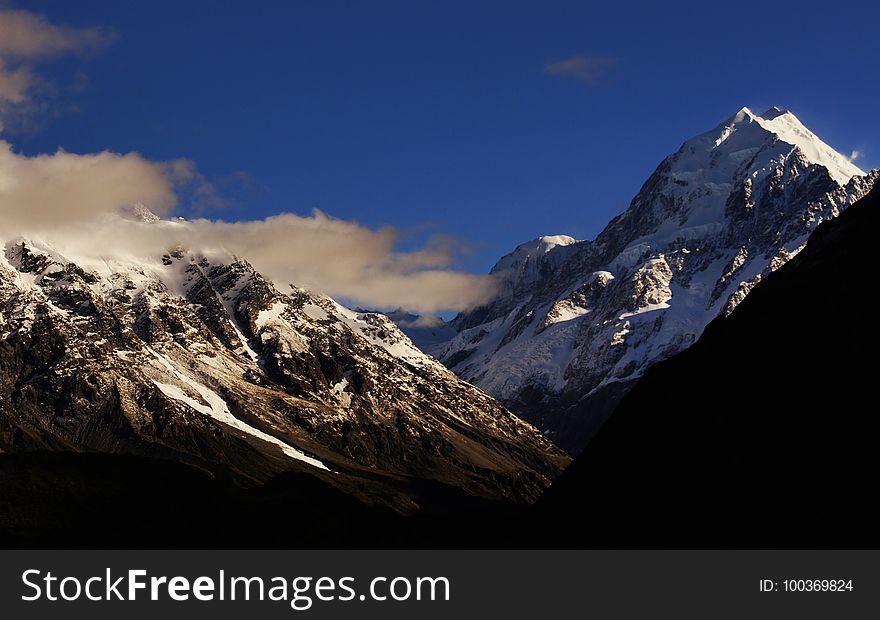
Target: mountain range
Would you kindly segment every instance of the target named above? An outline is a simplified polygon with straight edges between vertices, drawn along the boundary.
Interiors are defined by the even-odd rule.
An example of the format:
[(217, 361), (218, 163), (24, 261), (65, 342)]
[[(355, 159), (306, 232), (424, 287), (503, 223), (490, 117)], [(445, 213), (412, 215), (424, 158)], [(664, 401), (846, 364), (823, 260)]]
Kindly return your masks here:
[(499, 260), (492, 270), (502, 292), (488, 304), (458, 315), (446, 328), (455, 331), (445, 342), (420, 341), (421, 333), (411, 332), (416, 341), (464, 379), (486, 391), (571, 453), (580, 453), (623, 396), (650, 366), (692, 346), (712, 318), (730, 313), (757, 283), (795, 256), (818, 224), (839, 214), (873, 187), (879, 172), (865, 173), (814, 135), (790, 112), (773, 108), (759, 115), (744, 107), (716, 127), (689, 140), (659, 164), (624, 213), (614, 218), (594, 240), (578, 241), (565, 235), (543, 236), (523, 244)]
[(862, 549), (878, 547), (872, 489), (876, 479), (874, 394), (872, 356), (880, 344), (870, 321), (873, 308), (869, 298), (880, 219), (880, 189), (876, 189), (840, 217), (821, 224), (800, 254), (763, 280), (731, 314), (714, 318), (693, 347), (649, 368), (584, 450), (533, 507), (517, 507), (509, 503), (463, 502), (443, 484), (423, 489), (437, 504), (408, 517), (387, 506), (364, 502), (305, 471), (281, 473), (252, 488), (170, 460), (96, 452), (26, 452), (0, 456), (0, 546), (32, 548), (217, 548), (564, 548), (727, 548)]
[[(859, 493), (870, 475), (870, 376), (863, 361), (873, 350), (868, 297), (877, 225), (877, 171), (865, 173), (814, 135), (792, 113), (773, 108), (760, 115), (744, 108), (712, 130), (687, 141), (657, 167), (628, 207), (591, 242), (560, 235), (538, 237), (500, 259), (491, 272), (501, 292), (489, 303), (446, 321), (407, 313), (350, 309), (317, 292), (268, 280), (243, 257), (192, 247), (169, 247), (151, 257), (100, 257), (77, 255), (62, 240), (3, 230), (0, 275), (0, 492), (10, 500), (0, 514), (0, 544), (216, 546), (219, 536), (230, 546), (556, 546), (753, 545), (799, 543), (821, 521), (859, 526), (834, 540), (846, 545), (864, 541), (866, 505)], [(113, 216), (144, 232), (186, 226), (133, 204)], [(720, 536), (712, 524), (741, 527), (739, 536)], [(802, 521), (781, 536), (784, 519)]]
[[(293, 288), (283, 294), (243, 259), (224, 255), (203, 256), (178, 247), (151, 261), (100, 260), (67, 256), (43, 239), (15, 239), (6, 241), (0, 260), (0, 450), (7, 452), (42, 450), (94, 451), (164, 458), (185, 463), (248, 486), (287, 471), (305, 471), (335, 486), (403, 512), (419, 510), (419, 501), (409, 487), (428, 480), (480, 497), (528, 503), (538, 497), (569, 460), (540, 433), (418, 349), (383, 315), (354, 312), (319, 294)], [(179, 225), (138, 213), (138, 227)]]

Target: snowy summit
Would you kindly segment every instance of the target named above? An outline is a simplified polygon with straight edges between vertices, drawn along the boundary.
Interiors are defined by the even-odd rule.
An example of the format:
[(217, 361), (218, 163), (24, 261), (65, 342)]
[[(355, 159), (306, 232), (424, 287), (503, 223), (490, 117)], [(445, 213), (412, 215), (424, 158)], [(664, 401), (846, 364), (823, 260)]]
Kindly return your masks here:
[(624, 213), (613, 219), (594, 241), (575, 241), (569, 237), (543, 237), (520, 246), (497, 263), (491, 273), (502, 282), (501, 293), (492, 303), (459, 316), (452, 323), (456, 336), (429, 350), (462, 377), (502, 400), (514, 412), (537, 425), (563, 447), (573, 450), (581, 448), (633, 382), (652, 364), (689, 347), (717, 314), (731, 312), (757, 282), (798, 253), (817, 224), (834, 216), (870, 191), (878, 172), (866, 174), (804, 126), (793, 113), (774, 107), (759, 116), (745, 106), (718, 126), (687, 141), (658, 165)]

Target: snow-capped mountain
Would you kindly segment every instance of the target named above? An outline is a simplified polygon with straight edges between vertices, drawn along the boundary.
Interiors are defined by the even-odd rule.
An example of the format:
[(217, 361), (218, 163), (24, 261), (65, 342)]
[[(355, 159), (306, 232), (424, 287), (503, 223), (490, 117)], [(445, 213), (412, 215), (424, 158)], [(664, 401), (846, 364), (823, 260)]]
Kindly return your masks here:
[(822, 221), (835, 216), (870, 190), (879, 173), (867, 174), (819, 139), (791, 113), (774, 108), (759, 116), (745, 107), (719, 126), (684, 143), (678, 151), (662, 161), (624, 213), (613, 219), (594, 241), (576, 241), (566, 236), (542, 237), (522, 245), (500, 260), (491, 272), (503, 281), (502, 294), (490, 304), (462, 314), (452, 322), (456, 336), (428, 350), (461, 376), (499, 399), (571, 452), (582, 448), (633, 382), (652, 364), (689, 347), (716, 315), (731, 312), (756, 283), (802, 249), (811, 231)]
[[(207, 256), (179, 248), (152, 260), (93, 259), (68, 255), (47, 241), (20, 238), (7, 240), (0, 254), (0, 451), (55, 450), (119, 452), (174, 459), (248, 484), (287, 470), (307, 471), (335, 485), (407, 511), (406, 481), (435, 480), (484, 497), (529, 501), (537, 497), (569, 460), (540, 433), (420, 350), (384, 315), (352, 312), (327, 297), (295, 288), (284, 294), (242, 259), (220, 254)], [(131, 226), (179, 226), (185, 224), (160, 220), (139, 206), (123, 214)]]

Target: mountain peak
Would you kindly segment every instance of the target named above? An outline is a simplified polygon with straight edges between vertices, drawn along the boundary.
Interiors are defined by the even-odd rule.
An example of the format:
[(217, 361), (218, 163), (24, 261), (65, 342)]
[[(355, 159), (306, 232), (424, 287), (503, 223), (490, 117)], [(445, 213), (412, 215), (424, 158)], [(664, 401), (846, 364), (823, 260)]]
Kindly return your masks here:
[(741, 122), (747, 119), (757, 120), (759, 119), (768, 121), (785, 114), (793, 114), (788, 110), (774, 105), (761, 114), (755, 113), (751, 108), (744, 106), (738, 110), (738, 111), (721, 125), (724, 126), (734, 122)]
[(835, 181), (844, 186), (853, 176), (862, 176), (866, 173), (852, 163), (850, 159), (833, 149), (805, 126), (791, 111), (774, 106), (761, 114), (757, 114), (747, 107), (743, 107), (735, 114), (712, 131), (697, 137), (685, 144), (692, 146), (697, 142), (705, 142), (710, 136), (714, 144), (709, 143), (709, 150), (713, 151), (730, 138), (736, 136), (736, 149), (731, 152), (738, 155), (745, 152), (745, 149), (762, 147), (769, 133), (776, 136), (780, 142), (798, 148), (810, 163), (824, 166)]
[(546, 252), (557, 246), (563, 246), (570, 245), (577, 242), (577, 240), (567, 235), (546, 235), (538, 238), (534, 241), (539, 242), (541, 248)]
[(513, 254), (543, 254), (548, 252), (559, 246), (565, 246), (573, 244), (577, 242), (577, 240), (567, 235), (543, 235), (521, 244), (514, 250)]
[(120, 207), (117, 212), (122, 217), (129, 220), (146, 223), (153, 223), (161, 220), (161, 218), (150, 210), (147, 206), (140, 202), (138, 202), (133, 204)]
[(880, 172), (866, 175), (808, 130), (792, 113), (776, 106), (759, 115), (744, 106), (725, 122), (689, 140), (659, 164), (627, 208), (593, 240), (560, 246), (552, 236), (533, 239), (502, 258), (493, 270), (500, 293), (490, 304), (461, 315), (453, 322), (456, 336), (430, 350), (460, 376), (508, 403), (516, 415), (534, 422), (560, 445), (579, 451), (614, 409), (622, 396), (650, 365), (688, 348), (717, 315), (731, 313), (755, 285), (799, 252), (812, 230), (822, 221), (834, 217), (873, 187)]
[(514, 251), (503, 257), (492, 269), (491, 274), (515, 268), (521, 268), (523, 264), (534, 263), (541, 260), (541, 257), (558, 247), (571, 245), (577, 243), (576, 239), (567, 235), (545, 235), (533, 239), (517, 246)]
[(781, 109), (776, 106), (772, 106), (772, 107), (759, 116), (766, 120), (772, 120), (781, 115), (786, 114), (791, 114), (790, 111)]
[(835, 150), (824, 142), (804, 125), (793, 113), (776, 109), (776, 113), (763, 116), (758, 121), (765, 129), (778, 136), (781, 141), (788, 143), (799, 148), (810, 162), (823, 166), (828, 169), (829, 173), (839, 184), (844, 185), (854, 176), (864, 176), (865, 172), (852, 163), (850, 159)]
[(732, 123), (743, 122), (746, 118), (750, 119), (756, 117), (749, 107), (744, 106), (738, 110), (735, 114), (722, 124), (722, 126), (726, 126)]

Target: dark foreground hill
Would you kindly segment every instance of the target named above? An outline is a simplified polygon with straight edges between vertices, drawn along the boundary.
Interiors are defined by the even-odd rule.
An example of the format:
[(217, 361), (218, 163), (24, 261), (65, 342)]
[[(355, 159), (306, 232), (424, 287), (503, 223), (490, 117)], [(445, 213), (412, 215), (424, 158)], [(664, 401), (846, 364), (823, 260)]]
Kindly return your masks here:
[(658, 547), (878, 547), (875, 488), (880, 467), (877, 446), (880, 423), (876, 408), (877, 362), (880, 340), (875, 324), (876, 253), (880, 239), (880, 191), (875, 190), (840, 216), (819, 226), (802, 252), (755, 288), (731, 316), (714, 320), (694, 347), (650, 369), (622, 402), (588, 447), (540, 501), (542, 518), (554, 524), (554, 544), (588, 546)]
[[(403, 517), (399, 512), (374, 504), (370, 505), (308, 473), (292, 472), (281, 474), (256, 487), (243, 488), (230, 480), (221, 480), (191, 466), (167, 460), (101, 453), (38, 452), (0, 456), (0, 548), (187, 548), (397, 548), (415, 546), (459, 547), (458, 532), (491, 531), (499, 524), (516, 521), (523, 508), (514, 504), (493, 502), (471, 496), (454, 487), (430, 481), (415, 481), (404, 491), (421, 503), (422, 511), (416, 516)], [(478, 544), (477, 537), (467, 536), (468, 545)]]

